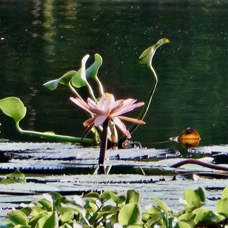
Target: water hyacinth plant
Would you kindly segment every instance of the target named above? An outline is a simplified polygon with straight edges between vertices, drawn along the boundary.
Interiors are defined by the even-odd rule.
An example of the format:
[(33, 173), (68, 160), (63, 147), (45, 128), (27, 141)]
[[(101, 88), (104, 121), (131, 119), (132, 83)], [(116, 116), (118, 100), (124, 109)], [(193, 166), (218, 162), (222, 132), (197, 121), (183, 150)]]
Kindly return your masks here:
[(94, 227), (106, 228), (113, 227), (123, 228), (130, 227), (139, 228), (162, 227), (169, 228), (216, 227), (226, 227), (228, 214), (227, 212), (228, 190), (227, 186), (222, 193), (221, 199), (218, 200), (215, 207), (215, 211), (210, 210), (205, 207), (206, 198), (205, 189), (201, 188), (194, 190), (184, 190), (184, 198), (179, 200), (184, 208), (177, 212), (168, 207), (166, 203), (154, 197), (151, 198), (151, 205), (146, 206), (145, 212), (143, 212), (140, 203), (140, 194), (134, 190), (129, 190), (124, 194), (121, 195), (114, 191), (106, 191), (101, 193), (95, 192), (91, 192), (81, 197), (76, 195), (71, 197), (63, 196), (56, 192), (45, 193), (43, 198), (38, 201), (27, 204), (21, 204), (21, 209), (14, 210), (7, 215), (5, 219), (7, 223), (3, 228), (11, 228), (16, 227), (31, 228), (35, 227), (46, 228), (56, 227), (63, 228), (81, 227), (85, 228)]

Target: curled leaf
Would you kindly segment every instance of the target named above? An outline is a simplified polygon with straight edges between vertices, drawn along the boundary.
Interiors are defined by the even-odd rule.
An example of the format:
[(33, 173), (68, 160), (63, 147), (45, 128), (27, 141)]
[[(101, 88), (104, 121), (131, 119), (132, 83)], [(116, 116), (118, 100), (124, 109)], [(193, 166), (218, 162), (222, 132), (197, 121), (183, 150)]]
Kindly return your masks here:
[(138, 61), (139, 63), (140, 64), (148, 66), (151, 64), (153, 57), (158, 47), (159, 47), (165, 44), (170, 42), (167, 38), (163, 38), (161, 39), (155, 44), (151, 46), (144, 51), (143, 52), (140, 56)]
[(47, 82), (43, 84), (44, 87), (50, 90), (55, 90), (58, 86), (60, 84), (68, 86), (68, 85), (72, 78), (73, 77), (77, 74), (77, 71), (73, 70), (71, 70), (67, 72), (62, 76), (58, 79), (55, 79)]

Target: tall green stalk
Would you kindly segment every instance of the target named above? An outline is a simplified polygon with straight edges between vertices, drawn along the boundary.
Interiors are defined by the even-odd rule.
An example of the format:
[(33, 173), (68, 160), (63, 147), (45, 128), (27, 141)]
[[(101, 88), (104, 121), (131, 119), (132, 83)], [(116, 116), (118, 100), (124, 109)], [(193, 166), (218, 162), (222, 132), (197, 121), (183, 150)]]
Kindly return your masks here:
[[(162, 45), (171, 42), (166, 38), (162, 38), (164, 39), (160, 39), (157, 43), (152, 46), (148, 48), (140, 55), (139, 60), (139, 64), (146, 65), (144, 66), (148, 67), (153, 77), (154, 81), (154, 82), (151, 89), (149, 94), (143, 107), (140, 113), (137, 118), (141, 120), (143, 120), (145, 117), (148, 111), (153, 97), (158, 83), (158, 78), (156, 73), (152, 65), (152, 63), (153, 57), (158, 47), (162, 46)], [(135, 123), (133, 123), (129, 128), (128, 130), (132, 133), (138, 128), (139, 124)], [(126, 138), (125, 136), (124, 136), (123, 135), (120, 139), (121, 142), (127, 139)]]

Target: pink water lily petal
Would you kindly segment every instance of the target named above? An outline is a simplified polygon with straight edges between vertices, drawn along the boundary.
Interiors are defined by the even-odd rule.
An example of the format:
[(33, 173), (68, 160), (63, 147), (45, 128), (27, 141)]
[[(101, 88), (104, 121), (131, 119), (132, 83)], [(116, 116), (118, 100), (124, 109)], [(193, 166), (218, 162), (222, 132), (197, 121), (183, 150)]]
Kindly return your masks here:
[(131, 138), (131, 136), (130, 132), (126, 129), (126, 125), (117, 117), (111, 119), (113, 120), (113, 121), (116, 125), (127, 138)]
[(146, 124), (143, 120), (135, 119), (137, 118), (132, 118), (124, 116), (118, 116), (119, 119), (130, 122), (141, 124)]
[(94, 103), (96, 102), (94, 101), (90, 98), (88, 98), (87, 101), (89, 108), (91, 112), (97, 115), (104, 115), (106, 112), (100, 109), (98, 104)]
[(124, 101), (125, 100), (118, 100), (116, 101), (110, 105), (110, 114), (117, 112), (120, 108), (121, 110), (122, 105), (123, 107)]
[(121, 99), (116, 101), (113, 95), (108, 93), (104, 93), (98, 102), (96, 102), (90, 98), (87, 99), (87, 104), (84, 100), (77, 98), (71, 98), (72, 101), (77, 105), (83, 109), (95, 115), (91, 118), (85, 121), (83, 124), (87, 129), (85, 131), (83, 135), (84, 136), (91, 130), (93, 126), (98, 127), (96, 126), (102, 125), (107, 118), (113, 121), (123, 134), (128, 138), (132, 137), (130, 133), (127, 129), (125, 125), (122, 121), (122, 120), (131, 122), (139, 124), (145, 124), (145, 122), (144, 121), (133, 118), (122, 116), (122, 114), (129, 112), (135, 109), (144, 105), (144, 102), (140, 102), (136, 103), (137, 100), (130, 98), (125, 100)]
[(83, 100), (84, 99), (70, 97), (70, 100), (76, 104), (78, 106), (88, 112), (91, 112), (90, 109), (89, 105)]
[(103, 124), (104, 122), (108, 117), (107, 115), (97, 115), (95, 121), (94, 122), (94, 126), (96, 126), (96, 127)]
[[(132, 103), (129, 104), (129, 103), (123, 105), (123, 107), (118, 110), (113, 114), (116, 116), (118, 116), (131, 111), (135, 109), (136, 108), (140, 107), (144, 105), (144, 102), (139, 102), (134, 104)], [(136, 102), (136, 101), (137, 100), (133, 101)]]
[(113, 95), (111, 94), (105, 93), (107, 94), (104, 94), (98, 102), (98, 107), (102, 110), (108, 112), (109, 112), (109, 111), (111, 104), (113, 104), (115, 101), (115, 99)]
[(96, 117), (93, 117), (87, 120), (83, 123), (83, 126), (86, 127), (93, 125), (94, 125), (94, 124)]

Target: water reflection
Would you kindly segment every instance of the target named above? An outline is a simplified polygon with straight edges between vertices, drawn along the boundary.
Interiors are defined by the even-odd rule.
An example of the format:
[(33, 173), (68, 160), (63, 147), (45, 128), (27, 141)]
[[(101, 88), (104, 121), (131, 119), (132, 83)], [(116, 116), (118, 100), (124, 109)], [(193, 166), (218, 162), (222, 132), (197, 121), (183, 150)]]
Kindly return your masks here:
[[(227, 25), (227, 3), (223, 1), (207, 1), (199, 3), (195, 1), (81, 1), (73, 1), (33, 0), (20, 2), (0, 0), (0, 55), (0, 97), (13, 96), (19, 96), (28, 108), (28, 115), (22, 124), (24, 128), (43, 131), (52, 130), (60, 134), (66, 134), (80, 136), (83, 131), (82, 123), (86, 117), (81, 111), (72, 106), (68, 100), (70, 94), (63, 88), (54, 92), (47, 91), (42, 86), (46, 81), (57, 78), (67, 71), (80, 68), (81, 57), (88, 53), (92, 55), (97, 52), (102, 55), (104, 62), (100, 72), (100, 78), (105, 85), (106, 91), (115, 94), (117, 98), (137, 97), (140, 101), (146, 99), (152, 80), (149, 73), (137, 65), (137, 59), (142, 51), (162, 37), (167, 37), (172, 41), (169, 45), (161, 48), (156, 54), (154, 61), (154, 66), (159, 77), (159, 84), (150, 110), (146, 119), (147, 125), (139, 128), (133, 136), (145, 146), (168, 146), (161, 144), (151, 144), (154, 142), (167, 140), (181, 130), (191, 126), (200, 132), (202, 140), (200, 145), (217, 144), (227, 143), (227, 102), (228, 98), (227, 89)], [(1, 137), (24, 139), (16, 134), (15, 130), (8, 119), (1, 115), (2, 129)]]

